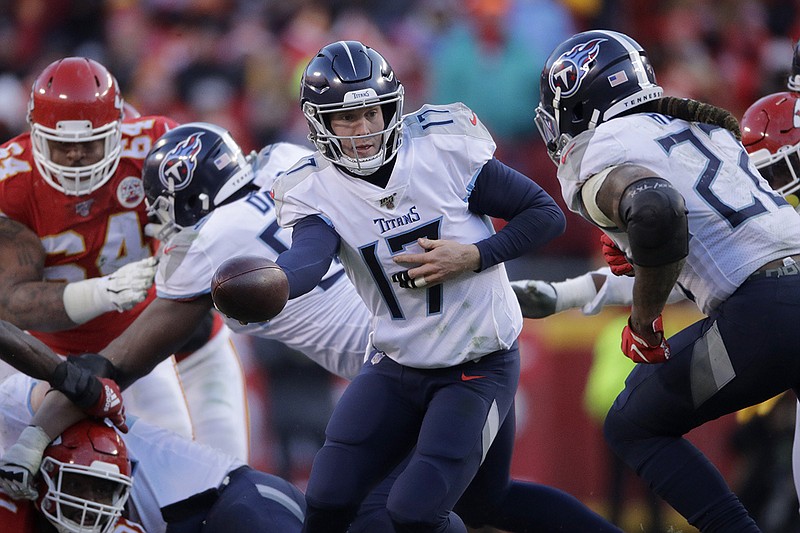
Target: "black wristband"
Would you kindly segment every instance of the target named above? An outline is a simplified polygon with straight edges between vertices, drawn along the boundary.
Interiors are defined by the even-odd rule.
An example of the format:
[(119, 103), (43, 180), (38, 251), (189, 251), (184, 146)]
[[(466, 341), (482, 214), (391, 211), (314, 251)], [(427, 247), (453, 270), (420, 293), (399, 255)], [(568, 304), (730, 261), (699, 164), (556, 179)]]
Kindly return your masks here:
[(92, 353), (85, 353), (77, 356), (74, 355), (68, 356), (68, 360), (81, 368), (89, 371), (97, 377), (109, 378), (117, 382), (119, 372), (116, 366), (108, 359), (100, 354)]
[(82, 409), (92, 406), (99, 399), (102, 387), (100, 382), (89, 369), (79, 367), (70, 360), (65, 360), (58, 365), (53, 373), (50, 383), (53, 388), (61, 392), (77, 406)]

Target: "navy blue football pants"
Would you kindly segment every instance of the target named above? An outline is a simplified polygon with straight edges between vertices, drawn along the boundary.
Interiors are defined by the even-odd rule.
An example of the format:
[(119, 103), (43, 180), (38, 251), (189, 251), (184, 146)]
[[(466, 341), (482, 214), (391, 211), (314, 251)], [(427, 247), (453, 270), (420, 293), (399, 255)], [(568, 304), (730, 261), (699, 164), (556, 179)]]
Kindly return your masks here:
[(366, 363), (358, 375), (347, 388), (337, 405), (326, 429), (326, 442), (315, 458), (306, 494), (307, 510), (304, 532), (345, 532), (367, 494), (410, 454), (407, 465), (397, 477), (389, 492), (386, 508), (397, 532), (465, 532), (465, 526), (451, 510), (471, 481), (513, 401), (519, 378), (519, 353), (516, 343), (510, 350), (495, 352), (477, 361), (442, 369), (416, 369), (402, 366), (385, 356), (376, 364)]
[(717, 470), (683, 435), (706, 422), (766, 400), (788, 389), (798, 390), (800, 382), (800, 351), (797, 346), (800, 329), (800, 275), (748, 280), (708, 317), (686, 328), (669, 339), (673, 357), (663, 364), (637, 365), (626, 380), (626, 385), (607, 415), (604, 430), (608, 444), (659, 495), (702, 532), (755, 532), (759, 530)]
[[(574, 497), (558, 489), (535, 483), (510, 479), (510, 470), (515, 434), (515, 421), (513, 403), (508, 414), (484, 461), (470, 484), (456, 505), (454, 510), (464, 523), (474, 528), (490, 525), (502, 530), (517, 533), (623, 533), (620, 529), (587, 507)], [(395, 530), (386, 510), (386, 503), (394, 480), (405, 467), (405, 461), (385, 480), (372, 491), (363, 502), (356, 518), (348, 531), (352, 533), (386, 533)]]
[(279, 477), (256, 470), (248, 466), (237, 468), (229, 474), (228, 482), (218, 489), (201, 494), (185, 501), (183, 517), (168, 521), (167, 533), (219, 533), (242, 532), (279, 533), (296, 533), (301, 531), (305, 507), (305, 500), (302, 492), (289, 482)]

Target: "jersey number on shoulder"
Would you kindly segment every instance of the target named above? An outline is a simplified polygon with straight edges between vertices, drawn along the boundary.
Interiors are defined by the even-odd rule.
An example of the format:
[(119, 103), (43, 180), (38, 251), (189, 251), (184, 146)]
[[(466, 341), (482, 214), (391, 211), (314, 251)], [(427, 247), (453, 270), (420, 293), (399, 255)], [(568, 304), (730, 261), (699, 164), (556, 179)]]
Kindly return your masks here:
[[(278, 225), (277, 221), (273, 216), (271, 221), (263, 231), (259, 235), (259, 239), (271, 249), (276, 256), (285, 251), (289, 248), (289, 241), (290, 233)], [(274, 201), (266, 191), (260, 191), (250, 194), (244, 201), (249, 204), (257, 210), (261, 215), (266, 217), (268, 213), (274, 209)]]
[(17, 143), (13, 143), (0, 150), (0, 181), (17, 174), (21, 172), (28, 172), (32, 170), (30, 165), (27, 161), (14, 157), (22, 154), (24, 149)]
[[(135, 212), (127, 211), (110, 216), (107, 223), (105, 237), (102, 247), (97, 254), (96, 265), (102, 275), (107, 275), (117, 270), (123, 265), (150, 256), (149, 250), (143, 239), (139, 218)], [(64, 255), (68, 257), (81, 254), (86, 252), (86, 244), (84, 236), (74, 231), (67, 231), (62, 233), (45, 237), (40, 240), (48, 255)], [(45, 267), (45, 279), (64, 280), (71, 282), (82, 280), (90, 277), (83, 266), (74, 263)]]
[(155, 121), (152, 119), (122, 124), (120, 129), (123, 133), (121, 152), (121, 157), (128, 157), (134, 159), (144, 159), (152, 146), (152, 140), (150, 136), (141, 134), (146, 130), (153, 129)]
[[(689, 128), (656, 140), (668, 154), (676, 147), (684, 143), (689, 143), (708, 161), (694, 187), (698, 194), (734, 229), (752, 217), (764, 213), (767, 209), (759, 199), (751, 195), (752, 201), (749, 205), (740, 209), (735, 209), (724, 202), (713, 190), (713, 185), (722, 165), (722, 161), (706, 143)], [(748, 156), (744, 149), (740, 150), (738, 165), (747, 174), (764, 197), (778, 206), (784, 205), (785, 201), (775, 192), (764, 188), (761, 180), (749, 170)], [(718, 128), (709, 126), (707, 132)]]
[[(361, 254), (378, 288), (382, 298), (391, 312), (392, 318), (397, 319), (404, 319), (405, 315), (395, 294), (392, 284), (383, 269), (377, 255), (378, 241), (359, 248)], [(438, 219), (384, 240), (392, 255), (402, 252), (405, 246), (416, 242), (418, 238), (440, 239), (440, 219)], [(438, 284), (425, 289), (427, 298), (428, 315), (441, 313), (443, 298), (442, 284)], [(401, 289), (405, 290), (420, 290), (418, 289)]]

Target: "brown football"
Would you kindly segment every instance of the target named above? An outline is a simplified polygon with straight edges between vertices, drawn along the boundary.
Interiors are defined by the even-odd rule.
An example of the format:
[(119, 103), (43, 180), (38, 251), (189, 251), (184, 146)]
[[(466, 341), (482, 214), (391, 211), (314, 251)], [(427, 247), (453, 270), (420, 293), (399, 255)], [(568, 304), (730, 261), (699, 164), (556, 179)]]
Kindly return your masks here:
[(215, 272), (211, 282), (211, 294), (214, 305), (223, 314), (244, 323), (266, 322), (276, 316), (286, 305), (289, 293), (288, 280), (284, 272), (275, 262), (263, 257), (252, 255), (244, 255), (231, 258), (223, 262)]

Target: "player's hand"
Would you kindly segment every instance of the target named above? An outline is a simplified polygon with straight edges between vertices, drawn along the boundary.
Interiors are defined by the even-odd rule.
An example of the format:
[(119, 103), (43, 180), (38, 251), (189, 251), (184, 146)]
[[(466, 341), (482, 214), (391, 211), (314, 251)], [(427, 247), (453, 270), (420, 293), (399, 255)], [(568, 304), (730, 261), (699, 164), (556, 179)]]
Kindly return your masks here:
[(474, 271), (480, 269), (480, 253), (474, 244), (464, 244), (449, 240), (439, 240), (424, 238), (419, 238), (416, 243), (425, 251), (421, 253), (407, 253), (399, 254), (392, 259), (398, 264), (411, 263), (418, 265), (407, 270), (392, 275), (392, 281), (399, 284), (403, 288), (421, 288), (441, 283), (457, 276), (466, 271)]
[(125, 410), (122, 402), (120, 389), (114, 380), (107, 378), (97, 378), (89, 368), (82, 367), (69, 359), (60, 363), (56, 368), (50, 381), (53, 388), (61, 392), (71, 401), (88, 415), (97, 418), (107, 418), (123, 432), (127, 432), (128, 428), (125, 422)]
[(617, 245), (613, 241), (607, 234), (602, 233), (600, 239), (602, 246), (602, 250), (603, 258), (610, 267), (611, 271), (614, 275), (620, 276), (624, 275), (629, 276), (634, 276), (634, 271), (633, 267), (629, 262), (623, 251), (619, 249)]
[(622, 332), (622, 343), (621, 347), (624, 354), (636, 363), (662, 363), (668, 360), (671, 356), (670, 347), (665, 338), (662, 321), (662, 317), (660, 314), (652, 323), (652, 331), (660, 340), (656, 343), (651, 345), (640, 335), (633, 332), (631, 325), (630, 317)]
[(549, 316), (556, 312), (557, 297), (557, 293), (553, 285), (548, 282), (537, 280), (520, 280), (511, 282), (512, 287), (519, 302), (524, 318), (541, 318)]
[(91, 417), (101, 419), (108, 418), (118, 429), (124, 433), (128, 433), (128, 428), (126, 422), (125, 409), (122, 399), (120, 389), (116, 382), (108, 378), (97, 378), (101, 385), (99, 394), (95, 402), (87, 407), (82, 408), (85, 413)]
[(148, 291), (153, 284), (157, 261), (154, 257), (149, 257), (139, 261), (127, 264), (108, 276), (87, 279), (69, 283), (65, 287), (63, 295), (64, 307), (67, 316), (76, 324), (82, 324), (102, 314), (115, 310), (119, 312), (129, 310), (142, 301), (147, 297)]
[(161, 240), (159, 238), (161, 234), (164, 229), (164, 224), (155, 222), (149, 222), (144, 226), (143, 230), (145, 235), (154, 238)]
[(0, 461), (0, 488), (13, 498), (34, 500), (39, 496), (35, 486), (35, 478), (42, 460), (42, 456), (45, 449), (50, 444), (50, 439), (44, 431), (39, 426), (28, 426), (22, 432), (16, 443), (10, 447)]
[(156, 258), (149, 257), (138, 261), (127, 264), (105, 278), (105, 296), (116, 310), (121, 312), (132, 308), (146, 298), (148, 291), (153, 284), (157, 263)]

